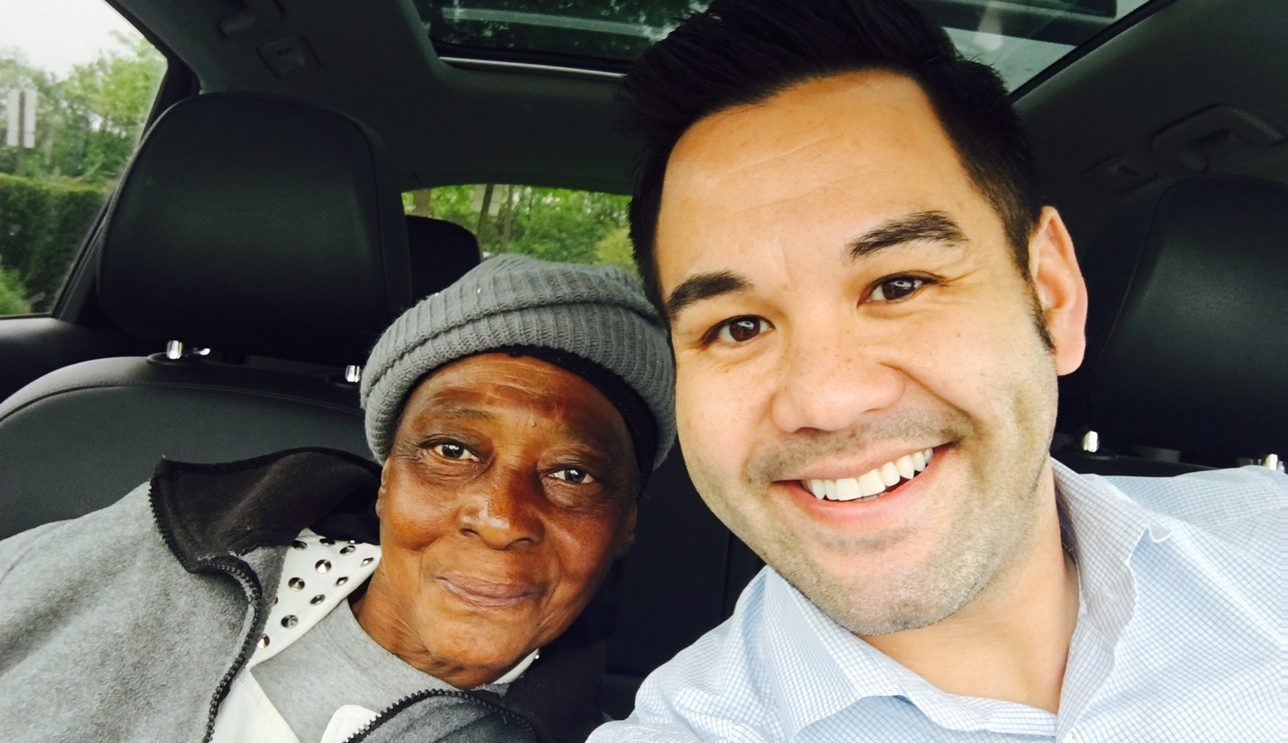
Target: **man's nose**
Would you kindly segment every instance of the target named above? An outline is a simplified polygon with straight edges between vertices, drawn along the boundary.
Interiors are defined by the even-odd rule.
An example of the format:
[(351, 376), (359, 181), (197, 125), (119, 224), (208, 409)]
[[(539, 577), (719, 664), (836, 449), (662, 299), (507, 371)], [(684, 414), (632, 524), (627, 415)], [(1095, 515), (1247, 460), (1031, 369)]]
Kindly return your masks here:
[(491, 549), (505, 550), (539, 544), (544, 536), (543, 524), (540, 518), (538, 501), (541, 497), (539, 475), (514, 472), (499, 472), (484, 483), (478, 483), (475, 490), (467, 495), (458, 513), (458, 526), (461, 533), (469, 537), (480, 539)]
[(897, 350), (889, 347), (890, 339), (876, 337), (854, 318), (847, 317), (829, 322), (812, 322), (809, 327), (791, 329), (784, 340), (783, 355), (778, 366), (777, 384), (771, 410), (773, 421), (785, 433), (805, 430), (842, 431), (861, 425), (867, 416), (892, 406), (904, 393), (907, 378), (891, 362)]

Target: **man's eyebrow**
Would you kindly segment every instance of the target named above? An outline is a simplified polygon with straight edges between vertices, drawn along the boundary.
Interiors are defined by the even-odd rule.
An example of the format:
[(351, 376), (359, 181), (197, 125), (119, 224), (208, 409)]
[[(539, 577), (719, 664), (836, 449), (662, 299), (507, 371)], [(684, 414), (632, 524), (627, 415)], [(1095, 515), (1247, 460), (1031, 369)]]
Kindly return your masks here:
[(751, 286), (751, 282), (737, 274), (727, 271), (695, 274), (682, 282), (665, 301), (664, 311), (668, 319), (672, 319), (685, 307), (701, 300), (746, 289)]
[(937, 242), (956, 245), (966, 242), (961, 229), (947, 214), (937, 211), (921, 211), (888, 220), (866, 232), (849, 243), (849, 254), (852, 260), (883, 249), (915, 241)]

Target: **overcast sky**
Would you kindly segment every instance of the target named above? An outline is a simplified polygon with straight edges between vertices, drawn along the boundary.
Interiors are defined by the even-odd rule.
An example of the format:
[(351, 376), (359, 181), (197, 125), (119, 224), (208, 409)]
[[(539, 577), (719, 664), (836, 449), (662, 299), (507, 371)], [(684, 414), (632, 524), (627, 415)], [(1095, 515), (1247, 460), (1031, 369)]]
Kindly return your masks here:
[(18, 49), (30, 65), (52, 72), (59, 78), (65, 77), (73, 66), (96, 58), (102, 49), (119, 47), (111, 32), (118, 31), (137, 36), (137, 31), (102, 0), (0, 0), (0, 50)]

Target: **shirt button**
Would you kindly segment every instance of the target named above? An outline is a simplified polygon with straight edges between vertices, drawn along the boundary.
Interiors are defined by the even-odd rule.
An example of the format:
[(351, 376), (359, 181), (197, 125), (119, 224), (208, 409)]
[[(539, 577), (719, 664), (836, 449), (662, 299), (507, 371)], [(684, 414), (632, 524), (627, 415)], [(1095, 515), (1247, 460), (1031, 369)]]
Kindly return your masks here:
[(1080, 739), (1075, 731), (1070, 731), (1063, 737), (1061, 743), (1080, 743)]

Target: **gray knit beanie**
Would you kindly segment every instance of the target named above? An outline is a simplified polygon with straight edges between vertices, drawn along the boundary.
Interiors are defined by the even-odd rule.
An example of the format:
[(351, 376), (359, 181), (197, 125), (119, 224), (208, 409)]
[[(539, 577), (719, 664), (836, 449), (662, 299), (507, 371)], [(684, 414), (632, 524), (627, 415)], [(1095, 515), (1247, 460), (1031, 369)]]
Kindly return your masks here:
[[(636, 453), (655, 468), (664, 460), (675, 438), (673, 391), (674, 371), (670, 347), (657, 313), (644, 295), (638, 281), (620, 268), (546, 262), (515, 253), (487, 259), (445, 290), (428, 296), (399, 317), (376, 343), (365, 365), (360, 392), (368, 444), (380, 463), (387, 458), (405, 399), (422, 377), (449, 362), (486, 352), (509, 349), (547, 350), (554, 353), (556, 364), (569, 355), (579, 362), (572, 369), (600, 389), (625, 417), (636, 447), (652, 445), (653, 451)], [(623, 382), (645, 405), (654, 428), (652, 436), (638, 437), (621, 395), (612, 393), (613, 381)]]

